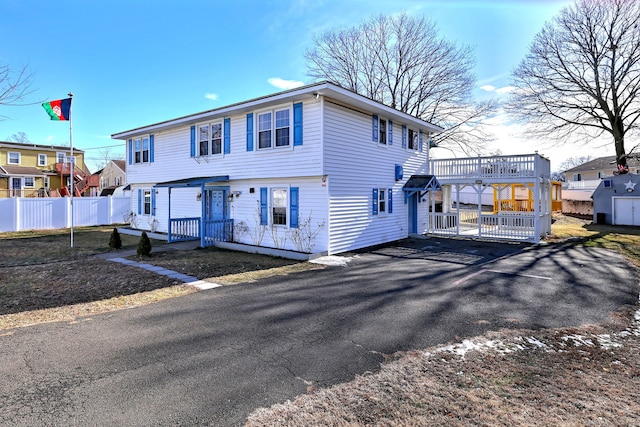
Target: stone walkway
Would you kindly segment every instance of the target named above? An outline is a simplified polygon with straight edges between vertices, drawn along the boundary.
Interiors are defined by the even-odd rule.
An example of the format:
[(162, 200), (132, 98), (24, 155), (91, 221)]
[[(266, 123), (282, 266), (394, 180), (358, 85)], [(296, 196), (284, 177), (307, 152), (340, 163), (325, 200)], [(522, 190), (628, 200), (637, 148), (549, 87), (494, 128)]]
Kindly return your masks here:
[[(136, 250), (120, 250), (96, 255), (96, 257), (121, 264), (144, 269), (182, 282), (188, 285), (194, 286), (202, 290), (210, 289), (222, 286), (222, 285), (198, 279), (197, 277), (187, 275), (155, 265), (139, 262), (124, 258), (129, 256), (136, 255)], [(199, 247), (199, 242), (193, 241), (161, 245), (154, 248), (158, 251), (191, 250)]]

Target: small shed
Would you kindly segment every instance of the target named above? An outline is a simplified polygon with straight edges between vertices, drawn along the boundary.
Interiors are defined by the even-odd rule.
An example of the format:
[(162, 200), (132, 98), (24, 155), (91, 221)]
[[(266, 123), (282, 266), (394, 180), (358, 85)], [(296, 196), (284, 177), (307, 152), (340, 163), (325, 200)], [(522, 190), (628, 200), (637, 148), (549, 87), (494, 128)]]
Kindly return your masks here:
[(602, 179), (592, 196), (593, 200), (594, 212), (593, 221), (598, 224), (629, 225), (640, 226), (640, 174), (628, 174), (606, 177)]

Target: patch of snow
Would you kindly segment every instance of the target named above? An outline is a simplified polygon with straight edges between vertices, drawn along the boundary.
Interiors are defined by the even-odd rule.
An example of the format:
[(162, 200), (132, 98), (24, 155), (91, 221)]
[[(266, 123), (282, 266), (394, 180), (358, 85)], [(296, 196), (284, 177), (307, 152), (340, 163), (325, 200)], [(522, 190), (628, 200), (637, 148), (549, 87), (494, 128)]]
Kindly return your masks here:
[(308, 262), (324, 265), (331, 266), (347, 266), (349, 262), (354, 258), (350, 257), (343, 257), (337, 256), (331, 255), (333, 256), (325, 256), (314, 259)]

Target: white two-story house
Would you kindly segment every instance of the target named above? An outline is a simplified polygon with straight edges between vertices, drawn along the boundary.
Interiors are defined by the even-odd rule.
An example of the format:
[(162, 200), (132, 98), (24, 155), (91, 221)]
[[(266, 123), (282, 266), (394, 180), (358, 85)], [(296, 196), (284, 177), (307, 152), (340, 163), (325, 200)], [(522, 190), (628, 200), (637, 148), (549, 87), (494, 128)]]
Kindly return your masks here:
[(168, 233), (170, 241), (197, 237), (205, 247), (216, 241), (231, 241), (243, 244), (311, 253), (333, 254), (397, 240), (427, 230), (428, 209), (418, 209), (419, 192), (404, 188), (410, 177), (426, 175), (430, 136), (442, 128), (386, 106), (328, 82), (322, 82), (275, 94), (114, 134), (112, 138), (125, 141), (127, 156), (127, 181), (131, 186), (133, 227), (140, 229)]

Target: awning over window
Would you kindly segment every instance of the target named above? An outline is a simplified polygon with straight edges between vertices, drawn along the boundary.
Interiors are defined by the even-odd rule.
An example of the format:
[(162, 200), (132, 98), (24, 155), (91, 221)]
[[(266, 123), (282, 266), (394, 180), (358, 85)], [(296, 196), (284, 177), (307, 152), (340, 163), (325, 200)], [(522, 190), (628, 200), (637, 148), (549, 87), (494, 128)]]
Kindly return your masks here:
[(165, 182), (156, 184), (154, 188), (162, 187), (167, 188), (175, 188), (194, 187), (198, 187), (204, 184), (216, 182), (228, 181), (230, 176), (226, 175), (225, 176), (203, 177), (199, 177), (183, 179)]
[(441, 190), (441, 186), (436, 177), (432, 175), (412, 175), (402, 188), (405, 194), (405, 203), (411, 195), (415, 193), (420, 193), (430, 191), (436, 191)]

